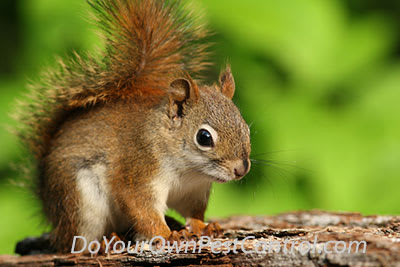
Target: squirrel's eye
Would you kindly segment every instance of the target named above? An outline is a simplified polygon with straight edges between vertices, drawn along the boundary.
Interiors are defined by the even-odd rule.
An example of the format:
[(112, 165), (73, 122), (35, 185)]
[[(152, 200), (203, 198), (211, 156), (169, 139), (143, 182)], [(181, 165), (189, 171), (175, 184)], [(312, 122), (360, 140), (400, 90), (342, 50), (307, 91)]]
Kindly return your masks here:
[(210, 150), (214, 147), (218, 140), (218, 136), (217, 131), (215, 131), (213, 127), (212, 127), (208, 124), (203, 124), (197, 129), (199, 129), (194, 136), (194, 142), (199, 149), (205, 151)]
[(211, 147), (214, 145), (213, 142), (212, 136), (210, 132), (204, 129), (200, 129), (197, 134), (196, 138), (197, 142), (200, 146), (207, 147)]

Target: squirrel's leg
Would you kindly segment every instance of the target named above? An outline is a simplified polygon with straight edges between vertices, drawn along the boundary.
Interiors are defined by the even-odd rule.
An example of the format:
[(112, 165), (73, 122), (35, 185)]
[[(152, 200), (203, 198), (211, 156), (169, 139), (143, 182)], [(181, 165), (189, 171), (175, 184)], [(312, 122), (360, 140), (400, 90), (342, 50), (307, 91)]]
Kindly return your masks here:
[[(119, 206), (122, 212), (128, 220), (130, 227), (127, 232), (133, 232), (132, 237), (137, 240), (149, 240), (156, 236), (160, 236), (166, 239), (170, 236), (171, 232), (165, 220), (164, 214), (158, 209), (151, 196), (147, 196), (142, 190), (142, 194), (131, 197), (135, 195), (128, 192), (115, 195)], [(124, 190), (130, 190), (129, 188)]]
[(179, 203), (181, 204), (173, 207), (186, 218), (186, 228), (190, 233), (195, 235), (199, 237), (202, 236), (207, 236), (216, 237), (222, 235), (222, 230), (218, 223), (214, 223), (204, 224), (204, 214), (207, 206), (209, 195), (210, 188), (211, 184), (198, 187), (199, 190), (190, 194), (190, 197), (186, 196), (186, 200)]
[(132, 216), (134, 219), (134, 228), (136, 235), (136, 239), (144, 239), (148, 240), (156, 236), (160, 236), (164, 238), (164, 239), (168, 239), (171, 233), (171, 232), (165, 221), (164, 216), (153, 210), (146, 210), (148, 211), (135, 212)]

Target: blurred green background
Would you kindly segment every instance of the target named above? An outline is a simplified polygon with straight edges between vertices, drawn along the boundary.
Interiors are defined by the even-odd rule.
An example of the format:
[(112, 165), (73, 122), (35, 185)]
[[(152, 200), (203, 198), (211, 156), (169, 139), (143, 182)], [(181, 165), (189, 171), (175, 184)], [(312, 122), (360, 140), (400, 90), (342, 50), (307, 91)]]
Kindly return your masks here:
[[(273, 214), (290, 210), (313, 209), (356, 211), (365, 214), (400, 214), (400, 38), (400, 2), (396, 0), (234, 0), (228, 1), (198, 0), (215, 35), (212, 37), (215, 63), (208, 76), (210, 81), (215, 80), (221, 67), (228, 61), (232, 66), (238, 89), (234, 99), (251, 127), (254, 160), (251, 173), (241, 182), (214, 186), (207, 216), (211, 217), (235, 214)], [(74, 51), (83, 52), (101, 46), (92, 26), (86, 18), (88, 7), (84, 0), (2, 0), (0, 4), (0, 125), (0, 253), (13, 253), (15, 242), (29, 235), (38, 235), (45, 231), (38, 203), (28, 191), (9, 184), (18, 176), (18, 172), (11, 167), (24, 156), (17, 139), (7, 131), (7, 127), (16, 124), (10, 119), (16, 99), (25, 93), (28, 79), (37, 80), (44, 67), (54, 65), (54, 55), (66, 56)]]

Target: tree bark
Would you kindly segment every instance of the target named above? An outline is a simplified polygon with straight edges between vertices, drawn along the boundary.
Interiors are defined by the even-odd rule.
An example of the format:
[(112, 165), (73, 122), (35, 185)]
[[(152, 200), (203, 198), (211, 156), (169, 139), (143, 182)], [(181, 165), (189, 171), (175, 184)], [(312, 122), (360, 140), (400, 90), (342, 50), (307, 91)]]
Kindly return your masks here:
[[(357, 213), (339, 213), (316, 211), (294, 212), (282, 214), (275, 216), (239, 216), (218, 220), (224, 231), (224, 236), (212, 240), (224, 242), (237, 240), (238, 244), (234, 252), (234, 244), (219, 246), (216, 242), (214, 247), (207, 246), (198, 251), (198, 244), (195, 253), (175, 253), (153, 254), (148, 246), (141, 252), (130, 254), (125, 252), (120, 254), (110, 252), (108, 255), (94, 256), (70, 254), (45, 254), (28, 256), (0, 255), (0, 265), (11, 266), (117, 266), (143, 266), (156, 265), (163, 266), (167, 265), (182, 266), (214, 265), (219, 266), (244, 266), (248, 265), (271, 266), (400, 266), (400, 216), (363, 216)], [(362, 241), (365, 241), (366, 249), (364, 254)], [(360, 242), (357, 253), (355, 241)], [(243, 250), (253, 250), (246, 254)], [(349, 253), (350, 242), (353, 242)], [(335, 244), (331, 241), (341, 241)], [(333, 252), (336, 244), (337, 251)], [(338, 253), (344, 249), (344, 253)], [(257, 248), (259, 252), (253, 252)], [(242, 249), (240, 243), (244, 244)], [(260, 252), (265, 249), (265, 253)]]

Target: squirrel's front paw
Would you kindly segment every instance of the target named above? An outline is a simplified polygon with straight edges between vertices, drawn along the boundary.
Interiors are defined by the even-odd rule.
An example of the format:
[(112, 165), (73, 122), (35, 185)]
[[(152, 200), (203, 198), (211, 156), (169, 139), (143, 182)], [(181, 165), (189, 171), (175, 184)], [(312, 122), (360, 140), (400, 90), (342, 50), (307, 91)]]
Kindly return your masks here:
[(208, 225), (202, 230), (202, 235), (212, 237), (218, 237), (222, 236), (223, 232), (222, 228), (221, 227), (218, 222), (213, 222), (213, 223), (206, 224)]
[(120, 250), (122, 248), (122, 244), (116, 244), (116, 242), (123, 240), (114, 232), (112, 232), (110, 238), (106, 237), (107, 245), (104, 239), (101, 243), (100, 250), (96, 253), (95, 257), (98, 254), (102, 255), (110, 253), (115, 247), (116, 250)]
[(182, 241), (193, 240), (197, 241), (198, 240), (198, 236), (195, 234), (185, 229), (183, 229), (179, 231), (172, 231), (168, 239), (168, 241), (172, 242), (175, 241)]
[(187, 229), (192, 232), (198, 236), (199, 236), (220, 237), (223, 233), (223, 231), (219, 224), (217, 222), (213, 222), (206, 225), (202, 220), (196, 219), (192, 219), (188, 222), (187, 227)]

